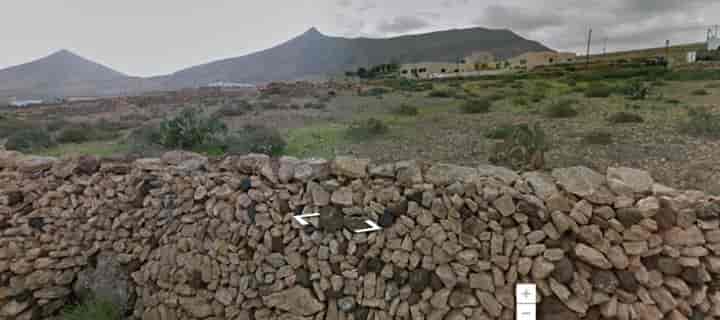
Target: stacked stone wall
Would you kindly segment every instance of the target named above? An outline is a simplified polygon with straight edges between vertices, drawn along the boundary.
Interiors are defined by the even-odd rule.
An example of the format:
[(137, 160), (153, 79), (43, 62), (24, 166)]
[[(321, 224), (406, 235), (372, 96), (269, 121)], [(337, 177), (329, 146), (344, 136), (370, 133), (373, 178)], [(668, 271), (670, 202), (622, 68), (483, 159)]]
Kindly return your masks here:
[[(359, 320), (408, 319), (447, 320), (514, 319), (516, 283), (537, 283), (539, 319), (708, 319), (720, 316), (720, 202), (700, 191), (679, 191), (656, 183), (645, 171), (612, 167), (603, 175), (583, 166), (520, 174), (504, 168), (482, 165), (474, 168), (414, 161), (377, 165), (368, 160), (347, 158), (302, 160), (251, 155), (212, 160), (191, 153), (171, 152), (158, 159), (41, 158), (0, 150), (0, 319), (48, 319), (66, 306), (91, 293), (115, 302), (133, 319), (208, 319)], [(301, 226), (292, 216), (319, 211), (320, 218), (309, 218), (310, 226)], [(352, 231), (368, 227), (365, 220), (376, 222), (383, 230), (359, 234)]]

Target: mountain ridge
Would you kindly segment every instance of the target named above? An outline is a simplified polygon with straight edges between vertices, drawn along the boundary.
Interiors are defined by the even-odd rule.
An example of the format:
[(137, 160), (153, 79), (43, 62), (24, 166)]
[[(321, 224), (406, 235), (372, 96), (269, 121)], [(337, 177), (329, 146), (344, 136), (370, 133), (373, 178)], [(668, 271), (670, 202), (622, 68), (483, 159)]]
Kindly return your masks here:
[(394, 61), (404, 63), (427, 61), (454, 61), (475, 51), (488, 51), (500, 58), (507, 58), (529, 51), (545, 51), (552, 50), (538, 42), (526, 39), (507, 29), (489, 29), (480, 27), (444, 30), (425, 33), (404, 35), (386, 38), (350, 38), (325, 35), (313, 26), (303, 33), (277, 45), (242, 56), (220, 59), (182, 69), (170, 74), (144, 78), (130, 76), (82, 57), (68, 50), (62, 49), (37, 60), (0, 70), (0, 97), (19, 96), (123, 95), (158, 90), (175, 90), (188, 87), (195, 87), (218, 81), (258, 83), (280, 80), (293, 80), (341, 73), (350, 70)]

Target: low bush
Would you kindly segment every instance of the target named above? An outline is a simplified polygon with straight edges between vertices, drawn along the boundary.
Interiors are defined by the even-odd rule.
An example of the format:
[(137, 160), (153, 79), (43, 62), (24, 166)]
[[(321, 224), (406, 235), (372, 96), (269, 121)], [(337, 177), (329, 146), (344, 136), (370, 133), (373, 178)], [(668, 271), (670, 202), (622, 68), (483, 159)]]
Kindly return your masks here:
[(306, 109), (312, 109), (323, 110), (327, 108), (327, 105), (323, 103), (319, 102), (309, 102), (304, 105), (305, 110)]
[(227, 104), (220, 107), (214, 114), (215, 117), (237, 117), (245, 115), (247, 112), (252, 111), (253, 107), (248, 101), (242, 101), (237, 103)]
[(410, 116), (415, 116), (419, 114), (419, 111), (417, 107), (408, 105), (403, 103), (400, 107), (395, 110), (395, 113), (399, 115)]
[(78, 305), (72, 306), (64, 310), (61, 315), (60, 319), (65, 320), (121, 320), (123, 317), (121, 310), (115, 305), (109, 302), (93, 299)]
[(619, 112), (609, 116), (607, 120), (611, 123), (617, 124), (630, 123), (640, 123), (644, 122), (644, 119), (639, 115), (634, 113), (628, 112)]
[(159, 135), (160, 133), (159, 143), (164, 146), (170, 148), (179, 148), (189, 150), (197, 146), (204, 145), (215, 142), (218, 138), (227, 132), (227, 127), (218, 119), (214, 117), (208, 117), (202, 114), (202, 111), (192, 108), (186, 108), (173, 118), (165, 120), (160, 124)]
[(75, 127), (65, 128), (59, 131), (56, 140), (59, 143), (81, 143), (89, 141), (92, 139), (92, 130), (89, 130), (89, 128), (81, 126), (77, 126)]
[(348, 128), (346, 133), (349, 137), (355, 139), (367, 139), (383, 135), (389, 131), (389, 127), (381, 120), (374, 118), (368, 118), (370, 119), (353, 122)]
[(562, 100), (552, 104), (547, 107), (545, 111), (545, 116), (552, 118), (569, 118), (574, 117), (578, 115), (578, 111), (572, 105), (577, 104), (577, 100), (567, 99), (566, 100)]
[(517, 96), (512, 99), (512, 104), (516, 106), (525, 106), (529, 105), (527, 98), (519, 96)]
[(605, 84), (599, 83), (593, 83), (587, 88), (585, 92), (585, 96), (589, 98), (606, 98), (610, 96), (613, 92), (613, 88)]
[(608, 145), (613, 142), (613, 138), (611, 132), (604, 130), (597, 130), (589, 132), (583, 138), (584, 143), (594, 145)]
[(49, 133), (42, 129), (24, 129), (11, 134), (8, 138), (5, 144), (5, 149), (23, 152), (28, 152), (36, 150), (45, 149), (49, 148), (55, 145), (55, 143)]
[(362, 92), (361, 96), (370, 96), (379, 97), (387, 93), (389, 93), (389, 90), (385, 88), (379, 87), (374, 87)]
[(436, 90), (432, 90), (428, 95), (429, 97), (440, 98), (450, 98), (454, 96), (454, 92), (450, 90), (446, 89), (434, 89)]
[(279, 131), (275, 129), (267, 127), (254, 125), (249, 125), (244, 127), (235, 134), (227, 136), (222, 144), (223, 153), (232, 154), (236, 154), (259, 153), (274, 156), (283, 155), (287, 147), (287, 143)]
[(688, 119), (684, 125), (684, 128), (686, 132), (692, 135), (709, 137), (714, 138), (720, 138), (720, 114), (712, 112), (709, 108), (693, 108), (688, 111)]
[(517, 170), (535, 170), (542, 169), (545, 164), (544, 154), (549, 148), (544, 131), (537, 122), (535, 125), (522, 124), (514, 126), (508, 136), (494, 146), (491, 157), (489, 159), (491, 163), (498, 165), (507, 166)]
[(706, 85), (705, 84), (705, 88), (709, 89), (713, 89), (720, 88), (720, 82), (712, 82), (714, 83), (710, 83)]
[(493, 139), (497, 140), (504, 139), (510, 136), (514, 130), (514, 126), (512, 125), (502, 125), (491, 129), (487, 132), (486, 132), (484, 136), (489, 139)]
[(490, 99), (484, 98), (486, 99), (481, 99), (469, 100), (463, 103), (461, 107), (461, 112), (469, 114), (475, 114), (486, 113), (490, 112), (491, 107), (492, 103)]
[(707, 95), (710, 93), (705, 89), (696, 89), (691, 92), (693, 94), (691, 95), (702, 96)]
[(7, 137), (21, 130), (32, 129), (37, 126), (32, 123), (28, 121), (17, 119), (11, 115), (5, 115), (0, 121), (0, 138)]
[(671, 104), (676, 104), (674, 105), (680, 104), (680, 100), (676, 99), (668, 99), (666, 100), (665, 101), (665, 102)]
[(623, 93), (633, 100), (643, 100), (649, 95), (650, 91), (650, 87), (641, 81), (631, 81), (622, 89)]

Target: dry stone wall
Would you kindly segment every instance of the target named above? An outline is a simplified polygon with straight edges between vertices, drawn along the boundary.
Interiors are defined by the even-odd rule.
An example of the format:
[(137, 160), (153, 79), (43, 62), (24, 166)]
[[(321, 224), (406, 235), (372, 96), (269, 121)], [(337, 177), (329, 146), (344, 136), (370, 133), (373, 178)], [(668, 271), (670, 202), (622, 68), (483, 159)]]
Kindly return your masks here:
[[(613, 167), (604, 175), (583, 167), (519, 174), (507, 169), (485, 165), (473, 168), (409, 161), (378, 166), (363, 159), (302, 160), (251, 155), (213, 160), (185, 152), (171, 152), (158, 159), (101, 159), (86, 157), (57, 160), (0, 150), (0, 319), (45, 319), (89, 292), (119, 304), (132, 318), (154, 320), (187, 319), (379, 320), (384, 319), (408, 319), (447, 320), (514, 319), (514, 284), (537, 283), (539, 291), (539, 319), (707, 319), (720, 317), (720, 237), (718, 200), (698, 191), (678, 191), (655, 183), (645, 171)], [(352, 234), (367, 218), (378, 222), (383, 230), (365, 234)], [(318, 211), (322, 215), (308, 226), (300, 226), (291, 216)]]

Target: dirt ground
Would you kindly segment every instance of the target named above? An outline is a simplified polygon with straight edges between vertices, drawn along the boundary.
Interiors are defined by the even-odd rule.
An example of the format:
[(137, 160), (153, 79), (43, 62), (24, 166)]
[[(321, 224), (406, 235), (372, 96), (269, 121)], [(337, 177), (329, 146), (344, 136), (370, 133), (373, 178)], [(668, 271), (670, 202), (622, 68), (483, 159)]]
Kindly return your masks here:
[[(312, 109), (301, 107), (308, 102), (318, 102), (317, 97), (269, 97), (284, 102), (284, 107), (265, 110), (256, 109), (241, 116), (222, 118), (232, 131), (249, 124), (258, 124), (279, 129), (288, 141), (287, 154), (300, 157), (328, 157), (346, 155), (371, 158), (380, 162), (416, 159), (465, 165), (487, 163), (498, 140), (486, 138), (486, 134), (499, 126), (523, 123), (539, 123), (548, 136), (550, 149), (546, 155), (547, 168), (583, 165), (602, 171), (611, 166), (627, 166), (649, 170), (658, 181), (677, 188), (696, 188), (720, 194), (720, 142), (715, 138), (689, 135), (684, 129), (690, 108), (714, 107), (720, 104), (720, 88), (712, 81), (666, 81), (653, 86), (648, 97), (643, 100), (631, 100), (623, 94), (614, 94), (606, 98), (588, 98), (583, 94), (585, 83), (570, 85), (555, 79), (506, 82), (491, 80), (469, 80), (457, 82), (448, 88), (448, 83), (435, 84), (435, 89), (450, 89), (460, 94), (452, 98), (430, 98), (427, 92), (392, 91), (378, 96), (359, 96), (355, 90), (338, 91), (331, 99), (325, 99), (325, 109)], [(129, 119), (134, 127), (159, 121), (180, 109), (180, 104), (155, 105), (142, 107), (128, 103), (116, 102), (90, 104), (61, 109), (46, 107), (18, 112), (18, 117), (40, 121), (61, 119), (77, 123), (107, 119)], [(56, 155), (79, 153), (123, 153), (125, 140), (64, 146), (42, 153)], [(384, 135), (363, 140), (352, 139), (345, 133), (352, 122), (375, 117), (388, 125), (389, 131)], [(488, 113), (464, 114), (460, 107), (467, 100), (492, 95), (499, 96)], [(567, 118), (550, 118), (543, 111), (551, 105), (569, 99), (578, 116)], [(645, 120), (641, 123), (614, 124), (607, 120), (610, 115), (623, 111), (638, 114)], [(610, 144), (588, 144), (584, 138), (589, 132), (608, 131), (613, 138)], [(195, 102), (211, 114), (225, 103), (232, 103), (239, 98)], [(420, 114), (413, 116), (398, 115), (395, 111), (401, 105), (416, 106)], [(534, 103), (531, 94), (542, 90), (543, 97)], [(691, 92), (704, 87), (708, 95), (696, 95)], [(523, 97), (527, 105), (518, 103)]]

